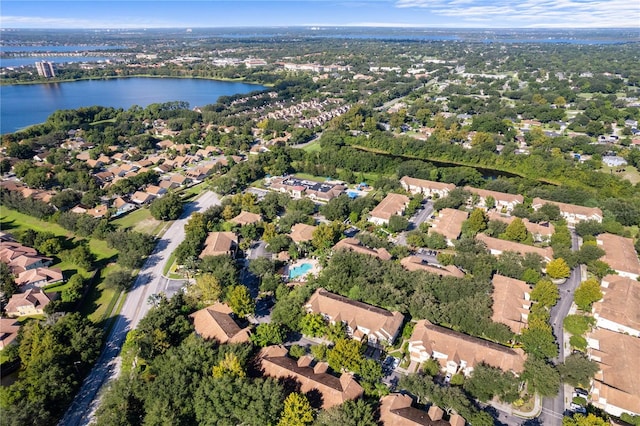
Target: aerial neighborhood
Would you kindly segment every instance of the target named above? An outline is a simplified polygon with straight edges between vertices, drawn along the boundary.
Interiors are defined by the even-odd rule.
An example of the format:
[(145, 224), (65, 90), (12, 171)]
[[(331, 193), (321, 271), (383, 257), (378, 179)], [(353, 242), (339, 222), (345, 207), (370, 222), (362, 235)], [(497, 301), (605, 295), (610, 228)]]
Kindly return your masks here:
[[(120, 48), (107, 51), (108, 62), (2, 69), (3, 84), (146, 75), (240, 80), (257, 85), (254, 91), (222, 97), (205, 106), (176, 100), (125, 109), (99, 105), (56, 111), (43, 123), (4, 134), (0, 154), (0, 245), (2, 393), (0, 408), (14, 424), (81, 424), (89, 416), (98, 424), (403, 425), (520, 425), (532, 419), (546, 425), (640, 424), (640, 139), (640, 98), (637, 43), (611, 44), (611, 51), (587, 43), (578, 49), (541, 43), (414, 43), (366, 37), (316, 39), (305, 32), (276, 39), (208, 37), (150, 31), (147, 35), (120, 34)], [(28, 33), (16, 39), (38, 44), (37, 34)], [(119, 374), (105, 376), (117, 356)], [(38, 393), (54, 381), (60, 392)]]

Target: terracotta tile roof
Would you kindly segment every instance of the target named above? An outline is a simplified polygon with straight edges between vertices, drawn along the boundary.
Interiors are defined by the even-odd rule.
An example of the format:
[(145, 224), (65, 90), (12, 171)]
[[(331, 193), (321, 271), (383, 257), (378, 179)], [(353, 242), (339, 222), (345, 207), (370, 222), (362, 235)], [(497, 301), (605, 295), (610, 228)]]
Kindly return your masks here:
[(493, 302), (492, 308), (493, 312), (492, 321), (507, 325), (515, 333), (519, 334), (528, 323), (527, 318), (531, 302), (526, 295), (530, 293), (531, 289), (527, 283), (523, 281), (496, 274), (493, 277), (492, 281), (494, 289), (492, 296)]
[(261, 349), (259, 356), (260, 363), (265, 375), (277, 378), (286, 378), (291, 377), (300, 383), (300, 392), (305, 393), (316, 390), (322, 395), (322, 408), (326, 409), (343, 403), (348, 400), (354, 400), (360, 398), (363, 394), (363, 389), (350, 373), (344, 373), (338, 378), (328, 372), (326, 363), (318, 363), (312, 367), (309, 362), (308, 357), (303, 357), (297, 362), (287, 356), (287, 349), (282, 346), (271, 346)]
[(319, 288), (314, 293), (305, 305), (305, 309), (309, 312), (325, 314), (333, 321), (340, 321), (344, 322), (349, 326), (354, 334), (358, 329), (364, 334), (375, 337), (376, 341), (385, 340), (392, 344), (399, 332), (404, 320), (404, 316), (398, 312), (392, 312), (338, 295)]
[(241, 211), (238, 215), (230, 220), (231, 222), (242, 226), (256, 223), (262, 221), (262, 218), (260, 214), (253, 213), (245, 211)]
[(249, 327), (244, 328), (240, 328), (231, 316), (232, 312), (231, 308), (227, 305), (222, 303), (215, 303), (215, 304), (191, 314), (190, 317), (193, 320), (196, 333), (205, 339), (214, 339), (223, 344), (228, 343), (241, 343), (248, 342), (250, 334)]
[[(545, 223), (534, 223), (523, 217), (522, 221), (528, 231), (534, 235), (538, 235), (546, 237), (550, 237), (555, 232), (555, 228), (553, 224), (547, 222)], [(500, 221), (509, 224), (515, 219), (515, 216), (506, 216), (496, 211), (492, 211), (487, 214), (488, 220)]]
[(62, 270), (58, 268), (43, 268), (41, 267), (21, 272), (16, 280), (17, 286), (34, 285), (39, 286), (39, 287), (63, 280)]
[(199, 257), (201, 258), (205, 256), (214, 256), (226, 254), (231, 254), (237, 244), (237, 236), (232, 232), (210, 232), (205, 242), (205, 246)]
[(467, 368), (483, 363), (508, 371), (519, 373), (523, 371), (526, 356), (521, 349), (514, 349), (489, 341), (435, 325), (426, 320), (419, 320), (416, 325), (410, 340), (410, 351), (412, 352), (419, 347), (431, 356), (434, 352), (444, 354), (447, 358), (438, 359), (444, 366), (448, 360), (455, 361), (458, 365), (460, 360), (467, 362)]
[(477, 195), (482, 198), (493, 197), (496, 202), (511, 203), (523, 203), (524, 199), (523, 195), (515, 194), (511, 194), (495, 191), (477, 188), (469, 186), (464, 187), (465, 190)]
[(603, 299), (593, 304), (593, 311), (596, 317), (616, 323), (632, 329), (640, 331), (640, 282), (627, 277), (616, 275), (608, 275), (602, 279), (603, 286), (601, 289), (604, 295)]
[(334, 251), (342, 249), (347, 250), (353, 251), (358, 253), (370, 255), (378, 258), (382, 260), (390, 260), (392, 257), (386, 249), (382, 248), (371, 249), (362, 245), (358, 239), (354, 238), (346, 238), (339, 241), (333, 248)]
[(634, 247), (632, 238), (627, 238), (607, 233), (597, 235), (597, 240), (598, 246), (604, 250), (606, 254), (600, 259), (605, 262), (613, 269), (619, 272), (632, 274), (637, 276), (640, 275), (640, 261)]
[(545, 204), (552, 204), (558, 206), (561, 212), (566, 215), (578, 216), (583, 217), (586, 219), (596, 219), (601, 221), (603, 216), (601, 209), (588, 207), (565, 203), (546, 200), (539, 198), (534, 198), (532, 201), (532, 209), (537, 210)]
[(477, 234), (476, 239), (485, 243), (488, 249), (494, 254), (499, 254), (505, 251), (511, 251), (519, 253), (523, 255), (527, 253), (534, 253), (538, 254), (548, 261), (553, 260), (553, 251), (550, 247), (544, 248), (537, 247), (519, 243), (500, 239), (487, 236), (486, 234)]
[(156, 185), (148, 185), (145, 191), (150, 194), (157, 196), (157, 195), (161, 195), (165, 193), (166, 193), (166, 189), (160, 187)]
[(405, 394), (394, 393), (381, 398), (380, 419), (384, 426), (463, 426), (466, 424), (464, 418), (455, 414), (450, 417), (448, 421), (443, 419), (444, 411), (433, 404), (428, 411), (412, 407), (413, 400), (410, 396)]
[(17, 337), (20, 328), (20, 324), (16, 320), (7, 318), (0, 318), (0, 349), (4, 349), (13, 342), (14, 342)]
[[(25, 314), (36, 314), (34, 313), (42, 314), (45, 306), (50, 303), (53, 298), (39, 289), (29, 289), (23, 293), (16, 293), (10, 298), (5, 308), (7, 315), (11, 317), (16, 317)], [(23, 312), (24, 309), (28, 310)]]
[(408, 256), (400, 260), (401, 265), (410, 271), (423, 271), (439, 275), (440, 276), (451, 276), (461, 278), (465, 275), (463, 272), (453, 265), (439, 266), (429, 264), (421, 258), (417, 256)]
[(590, 346), (589, 353), (591, 358), (597, 361), (601, 369), (594, 379), (594, 388), (598, 390), (599, 398), (606, 399), (606, 403), (618, 407), (629, 412), (640, 413), (640, 380), (638, 380), (638, 361), (640, 357), (640, 338), (603, 329), (596, 329), (587, 335)]
[(429, 230), (429, 233), (436, 232), (442, 234), (449, 241), (454, 241), (459, 237), (462, 228), (462, 224), (468, 217), (468, 213), (464, 211), (448, 208), (440, 210), (438, 217), (432, 222), (432, 226)]
[(407, 189), (411, 187), (418, 187), (423, 189), (427, 189), (431, 191), (436, 190), (442, 191), (445, 190), (450, 191), (455, 189), (455, 185), (451, 183), (444, 183), (414, 178), (407, 176), (405, 176), (400, 179), (401, 184)]
[(378, 218), (387, 221), (394, 215), (401, 215), (410, 200), (407, 196), (401, 194), (389, 193), (370, 213), (370, 217)]
[(290, 236), (294, 242), (299, 243), (304, 241), (308, 241), (312, 240), (313, 236), (313, 232), (315, 231), (316, 227), (302, 223), (299, 223), (294, 225), (291, 229)]
[(138, 204), (143, 204), (149, 202), (155, 198), (153, 195), (146, 192), (140, 191), (136, 191), (131, 198), (131, 201)]

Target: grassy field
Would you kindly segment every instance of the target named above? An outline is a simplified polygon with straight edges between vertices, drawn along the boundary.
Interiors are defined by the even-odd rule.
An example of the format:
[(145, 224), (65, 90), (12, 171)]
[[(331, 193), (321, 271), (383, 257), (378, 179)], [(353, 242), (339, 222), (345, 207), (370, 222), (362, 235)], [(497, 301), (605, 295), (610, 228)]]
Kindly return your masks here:
[(324, 182), (326, 181), (326, 177), (320, 177), (305, 173), (295, 173), (295, 175), (294, 176), (300, 179), (302, 179), (317, 182)]
[(620, 177), (628, 180), (633, 184), (637, 184), (640, 180), (640, 172), (634, 167), (630, 165), (623, 166), (619, 167), (611, 167), (604, 165), (600, 171), (605, 173), (609, 173)]
[(319, 140), (315, 140), (308, 145), (303, 148), (302, 149), (307, 152), (317, 152), (321, 151), (321, 148)]
[(97, 279), (98, 284), (92, 287), (84, 304), (81, 309), (81, 313), (88, 316), (89, 319), (96, 323), (101, 325), (102, 322), (109, 318), (121, 292), (110, 289), (104, 288), (104, 278), (112, 271), (120, 269), (118, 265), (114, 263), (108, 265), (100, 271), (100, 275)]
[(21, 231), (27, 229), (32, 229), (41, 232), (50, 232), (58, 236), (72, 237), (73, 234), (60, 226), (56, 224), (50, 223), (16, 211), (9, 209), (3, 207), (0, 211), (0, 225), (3, 231)]
[(131, 230), (152, 235), (157, 235), (165, 224), (164, 222), (154, 219), (151, 214), (148, 208), (141, 208), (129, 213), (121, 218), (113, 220), (112, 223), (122, 229), (131, 229)]

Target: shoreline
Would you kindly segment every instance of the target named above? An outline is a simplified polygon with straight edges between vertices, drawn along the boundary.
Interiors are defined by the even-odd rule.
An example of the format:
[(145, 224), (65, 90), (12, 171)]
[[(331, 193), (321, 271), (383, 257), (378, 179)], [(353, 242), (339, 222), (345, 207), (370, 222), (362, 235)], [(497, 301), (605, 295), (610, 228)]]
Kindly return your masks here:
[(0, 82), (0, 87), (5, 86), (17, 86), (42, 84), (63, 83), (98, 80), (110, 80), (117, 79), (138, 78), (177, 79), (188, 79), (205, 80), (225, 82), (235, 82), (247, 84), (258, 85), (266, 87), (273, 87), (274, 83), (263, 83), (256, 81), (243, 78), (238, 78), (234, 79), (230, 78), (218, 78), (194, 76), (172, 76), (162, 75), (140, 74), (135, 75), (117, 76), (83, 77), (72, 79), (59, 79), (15, 82), (8, 82), (4, 81)]

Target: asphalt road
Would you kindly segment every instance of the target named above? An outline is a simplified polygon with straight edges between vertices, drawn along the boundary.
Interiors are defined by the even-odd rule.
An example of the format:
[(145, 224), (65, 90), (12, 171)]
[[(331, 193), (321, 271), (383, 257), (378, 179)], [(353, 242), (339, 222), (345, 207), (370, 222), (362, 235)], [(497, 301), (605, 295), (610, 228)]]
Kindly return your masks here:
[[(560, 294), (560, 298), (557, 303), (550, 311), (550, 322), (555, 336), (559, 346), (559, 355), (553, 360), (556, 364), (564, 362), (565, 354), (565, 342), (563, 326), (563, 321), (570, 309), (573, 300), (574, 292), (582, 280), (580, 265), (573, 269), (570, 276), (565, 283), (559, 286)], [(544, 398), (543, 402), (541, 418), (544, 425), (561, 426), (562, 422), (562, 418), (566, 410), (565, 397), (565, 386), (561, 384), (558, 394), (552, 398)], [(579, 241), (577, 235), (572, 231), (572, 250), (578, 250), (579, 246)]]
[[(409, 224), (408, 231), (418, 229), (420, 224), (428, 220), (433, 212), (433, 203), (430, 199), (423, 202), (423, 206), (409, 219)], [(408, 245), (406, 241), (406, 231), (399, 233), (396, 240), (396, 244), (405, 246)]]
[(135, 328), (151, 307), (148, 298), (154, 294), (164, 293), (170, 296), (178, 290), (181, 285), (177, 280), (168, 280), (162, 276), (164, 266), (170, 255), (185, 238), (184, 226), (193, 212), (199, 211), (220, 203), (217, 194), (209, 191), (204, 193), (196, 200), (186, 205), (182, 216), (173, 223), (158, 242), (154, 250), (141, 269), (132, 287), (127, 294), (121, 311), (114, 323), (102, 352), (92, 371), (85, 379), (79, 392), (59, 424), (61, 426), (71, 426), (88, 425), (92, 420), (99, 401), (98, 395), (101, 388), (109, 379), (117, 377), (119, 370), (119, 354), (127, 334), (131, 330)]

